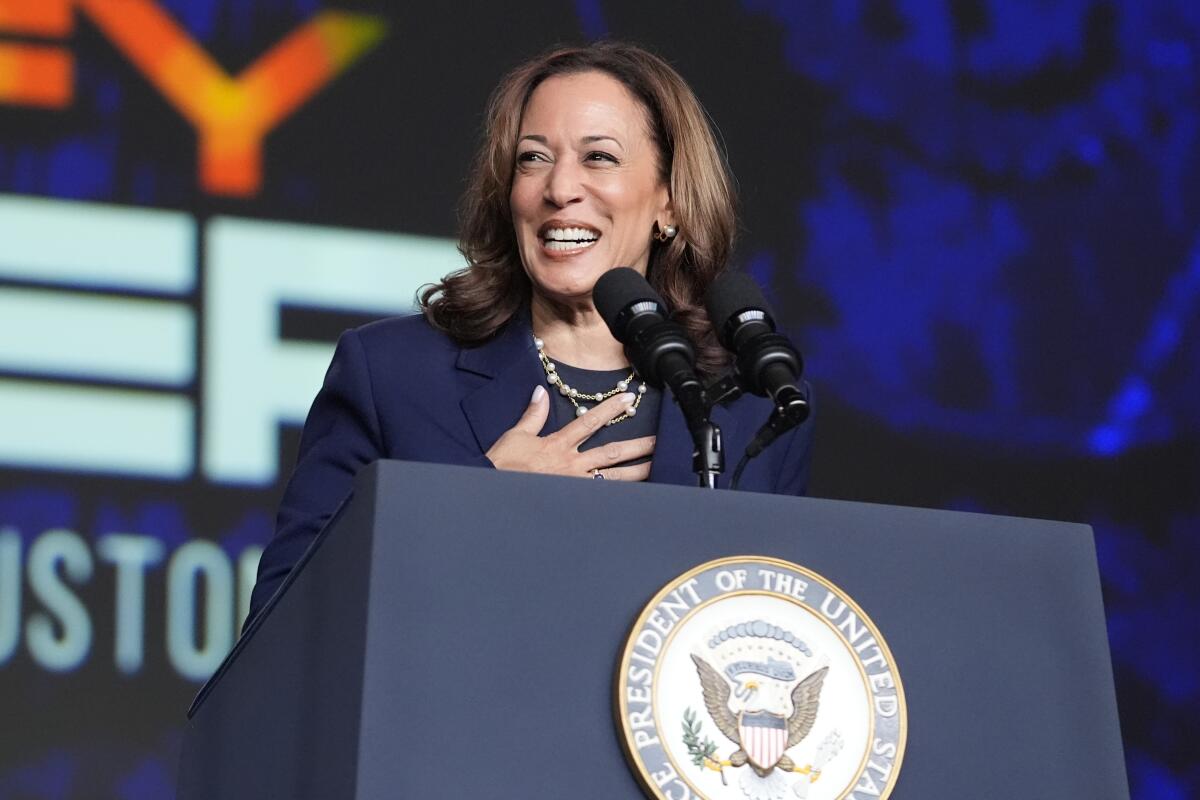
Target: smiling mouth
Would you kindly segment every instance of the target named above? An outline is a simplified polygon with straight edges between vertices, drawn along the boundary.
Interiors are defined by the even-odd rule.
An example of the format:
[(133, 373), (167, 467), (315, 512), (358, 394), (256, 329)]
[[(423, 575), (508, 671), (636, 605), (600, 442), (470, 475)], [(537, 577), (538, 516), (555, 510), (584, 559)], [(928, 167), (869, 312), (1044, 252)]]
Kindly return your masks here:
[(538, 232), (543, 248), (551, 252), (564, 253), (584, 250), (594, 245), (599, 239), (601, 234), (594, 229), (582, 227), (550, 227)]

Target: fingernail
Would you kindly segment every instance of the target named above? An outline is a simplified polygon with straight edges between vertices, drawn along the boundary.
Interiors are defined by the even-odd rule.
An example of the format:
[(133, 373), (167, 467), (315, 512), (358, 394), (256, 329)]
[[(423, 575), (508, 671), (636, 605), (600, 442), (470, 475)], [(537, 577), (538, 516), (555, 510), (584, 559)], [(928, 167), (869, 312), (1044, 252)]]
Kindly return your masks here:
[(634, 401), (636, 397), (635, 393), (630, 392), (626, 392), (619, 395), (620, 402), (625, 405), (631, 405)]
[(545, 394), (545, 389), (541, 385), (537, 385), (533, 391), (531, 399), (531, 402), (537, 402), (541, 400)]

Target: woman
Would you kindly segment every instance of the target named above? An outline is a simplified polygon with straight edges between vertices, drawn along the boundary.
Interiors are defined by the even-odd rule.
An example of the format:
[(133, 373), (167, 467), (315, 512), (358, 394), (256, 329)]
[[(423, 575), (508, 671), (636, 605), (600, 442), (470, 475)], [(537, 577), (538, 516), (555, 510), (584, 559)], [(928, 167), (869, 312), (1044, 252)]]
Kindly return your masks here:
[[(464, 200), (460, 247), (470, 265), (420, 294), (424, 315), (383, 321), (343, 334), (302, 436), (298, 463), (281, 505), (275, 536), (262, 557), (250, 615), (261, 609), (341, 501), (360, 467), (383, 457), (602, 479), (693, 484), (690, 438), (676, 405), (640, 380), (591, 303), (591, 289), (605, 270), (628, 265), (645, 274), (695, 341), (700, 371), (717, 375), (727, 362), (702, 308), (706, 288), (726, 266), (736, 227), (730, 178), (701, 106), (682, 78), (664, 61), (638, 47), (610, 42), (552, 52), (518, 67), (503, 80), (489, 103), (485, 135)], [(807, 483), (811, 422), (780, 440), (746, 470), (741, 485), (749, 489), (799, 494)], [(713, 409), (730, 454), (739, 455), (771, 409), (767, 400), (745, 396), (727, 408)]]

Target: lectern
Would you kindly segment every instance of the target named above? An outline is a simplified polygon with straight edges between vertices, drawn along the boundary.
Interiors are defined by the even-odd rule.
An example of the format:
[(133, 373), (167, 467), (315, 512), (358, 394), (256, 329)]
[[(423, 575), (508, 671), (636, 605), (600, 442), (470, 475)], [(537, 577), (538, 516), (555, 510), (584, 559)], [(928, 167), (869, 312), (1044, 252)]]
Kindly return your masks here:
[(1088, 526), (983, 515), (656, 485), (576, 480), (440, 465), (380, 461), (359, 474), (352, 494), (203, 690), (189, 713), (178, 786), (181, 800), (224, 798), (641, 798), (644, 792), (626, 762), (613, 714), (614, 674), (632, 624), (659, 589), (697, 564), (746, 553), (794, 562), (824, 576), (851, 594), (885, 635), (907, 696), (908, 741), (893, 798), (1128, 798), (1094, 544)]

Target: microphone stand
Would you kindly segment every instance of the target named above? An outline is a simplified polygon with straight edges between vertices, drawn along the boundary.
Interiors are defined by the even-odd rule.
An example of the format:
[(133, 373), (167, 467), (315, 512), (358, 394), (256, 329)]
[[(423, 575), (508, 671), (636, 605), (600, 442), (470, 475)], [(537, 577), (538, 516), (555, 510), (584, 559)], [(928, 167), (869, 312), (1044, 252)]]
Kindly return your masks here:
[(694, 443), (693, 458), (693, 470), (697, 476), (699, 488), (716, 489), (719, 476), (724, 470), (723, 438), (720, 429), (709, 417), (714, 404), (710, 399), (709, 391), (694, 378), (690, 378), (677, 385), (675, 395)]
[(693, 471), (697, 474), (700, 488), (718, 489), (717, 481), (724, 468), (723, 440), (719, 426), (707, 420), (699, 429), (692, 431), (695, 446), (693, 460)]
[[(716, 488), (716, 478), (723, 471), (724, 461), (720, 429), (708, 420), (709, 413), (715, 405), (734, 401), (748, 390), (735, 373), (723, 377), (701, 390), (703, 405), (702, 418), (694, 428), (689, 418), (689, 427), (696, 445), (693, 464), (702, 488)], [(781, 434), (801, 424), (809, 415), (807, 399), (799, 389), (790, 385), (785, 387), (773, 398), (775, 406), (767, 421), (758, 432), (735, 469), (730, 488), (736, 490), (742, 472), (749, 460), (757, 456)]]
[[(718, 480), (725, 467), (723, 438), (720, 428), (709, 419), (713, 406), (734, 401), (748, 390), (741, 379), (734, 373), (723, 377), (706, 387), (693, 378), (680, 380), (674, 394), (693, 439), (693, 472), (697, 475), (699, 488), (718, 489)], [(742, 472), (749, 460), (757, 456), (781, 434), (797, 426), (807, 418), (809, 410), (807, 400), (799, 389), (791, 385), (783, 387), (773, 399), (775, 406), (770, 416), (750, 444), (734, 472), (730, 489), (736, 489)]]
[(718, 489), (718, 480), (725, 467), (723, 437), (719, 426), (711, 421), (710, 414), (713, 407), (719, 403), (731, 402), (744, 392), (733, 376), (729, 375), (704, 388), (697, 382), (687, 381), (676, 395), (694, 443), (693, 470), (697, 475), (699, 488)]

